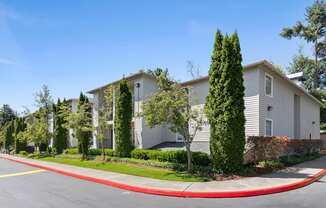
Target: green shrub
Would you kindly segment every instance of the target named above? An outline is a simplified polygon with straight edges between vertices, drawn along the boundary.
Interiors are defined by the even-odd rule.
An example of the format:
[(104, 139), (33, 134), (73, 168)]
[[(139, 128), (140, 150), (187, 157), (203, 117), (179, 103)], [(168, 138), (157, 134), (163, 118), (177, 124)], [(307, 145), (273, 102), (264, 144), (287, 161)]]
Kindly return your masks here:
[(258, 163), (258, 167), (266, 168), (267, 169), (278, 170), (284, 168), (284, 164), (280, 161), (276, 160), (263, 160), (265, 161), (261, 161)]
[(193, 160), (193, 162), (195, 165), (206, 166), (210, 165), (211, 161), (209, 155), (207, 153), (199, 152), (193, 152), (192, 154)]
[(30, 158), (35, 158), (35, 159), (47, 157), (54, 156), (52, 155), (47, 152), (39, 152), (41, 153), (38, 152), (36, 153), (28, 154), (27, 157)]
[(136, 149), (132, 151), (131, 154), (131, 158), (146, 160), (150, 159), (149, 158), (149, 155), (148, 157), (149, 153), (148, 150)]
[[(187, 166), (186, 164), (167, 162), (162, 162), (155, 160), (147, 160), (131, 158), (110, 157), (109, 157), (107, 157), (106, 161), (108, 162), (125, 163), (139, 165), (154, 167), (160, 168), (171, 169), (177, 171), (185, 171), (187, 170)], [(194, 173), (201, 175), (207, 175), (213, 171), (210, 166), (202, 166), (194, 165), (193, 169)], [(101, 156), (97, 156), (95, 160), (102, 160)]]
[[(76, 154), (80, 154), (78, 150), (78, 148), (68, 148), (70, 149), (66, 149), (62, 152), (65, 154), (71, 154), (69, 155)], [(87, 153), (91, 156), (94, 156), (101, 155), (102, 151), (101, 149), (89, 149), (89, 153)], [(109, 156), (114, 156), (114, 150), (107, 148), (104, 150), (106, 155)]]
[(92, 156), (101, 155), (101, 149), (89, 149), (89, 155), (94, 155)]
[[(102, 153), (102, 149), (90, 149), (89, 151), (89, 155), (96, 156), (101, 155)], [(105, 150), (104, 148), (105, 155), (108, 156), (114, 156), (114, 150), (107, 148)]]
[[(187, 162), (187, 155), (186, 151), (182, 150), (172, 151), (168, 151), (150, 150), (146, 150), (136, 149), (131, 152), (131, 157), (136, 159), (149, 160), (156, 160), (162, 162), (168, 162), (184, 164)], [(202, 166), (206, 166), (210, 164), (210, 160), (208, 154), (201, 152), (193, 152), (192, 157), (193, 155), (193, 164), (196, 165)]]
[(28, 152), (26, 151), (19, 151), (19, 155), (27, 156), (28, 154)]
[(304, 155), (297, 155), (283, 156), (279, 158), (280, 161), (286, 165), (289, 166), (295, 165), (303, 162), (312, 160), (316, 159), (320, 157), (320, 154), (316, 152), (313, 153)]
[(115, 156), (115, 151), (112, 149), (105, 149), (105, 155), (108, 156), (112, 157)]
[(78, 148), (68, 148), (70, 149), (66, 149), (62, 152), (65, 154), (79, 154), (79, 152)]

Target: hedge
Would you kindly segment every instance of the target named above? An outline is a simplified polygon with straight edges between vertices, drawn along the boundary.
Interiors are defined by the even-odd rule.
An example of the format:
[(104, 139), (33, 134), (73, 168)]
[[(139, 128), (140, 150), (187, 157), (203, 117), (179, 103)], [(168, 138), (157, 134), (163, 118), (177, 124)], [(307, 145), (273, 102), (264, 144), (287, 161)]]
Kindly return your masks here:
[[(136, 159), (151, 160), (156, 160), (162, 162), (182, 163), (183, 164), (187, 162), (187, 152), (183, 150), (171, 151), (150, 150), (148, 150), (136, 149), (131, 152), (131, 157)], [(194, 165), (206, 166), (210, 164), (210, 159), (208, 155), (208, 154), (201, 152), (193, 152), (192, 155), (192, 160)]]
[[(154, 160), (162, 162), (167, 162), (185, 164), (187, 163), (187, 154), (185, 150), (164, 151), (156, 150), (150, 150), (136, 149), (131, 152), (131, 158), (139, 159), (144, 160)], [(193, 164), (196, 165), (203, 166), (207, 166), (209, 165), (211, 161), (208, 154), (201, 152), (192, 152), (192, 156)], [(89, 155), (94, 156), (102, 155), (101, 154), (102, 149), (90, 149), (89, 151)], [(70, 149), (63, 150), (65, 154), (79, 154), (77, 148), (70, 148)], [(114, 150), (110, 149), (105, 149), (105, 154), (108, 156), (116, 156)]]
[[(101, 155), (102, 151), (102, 149), (90, 149), (88, 154), (92, 156), (94, 156)], [(69, 148), (64, 150), (64, 154), (79, 154), (78, 148)], [(104, 149), (106, 155), (109, 156), (114, 156), (114, 150), (106, 148), (105, 151)]]

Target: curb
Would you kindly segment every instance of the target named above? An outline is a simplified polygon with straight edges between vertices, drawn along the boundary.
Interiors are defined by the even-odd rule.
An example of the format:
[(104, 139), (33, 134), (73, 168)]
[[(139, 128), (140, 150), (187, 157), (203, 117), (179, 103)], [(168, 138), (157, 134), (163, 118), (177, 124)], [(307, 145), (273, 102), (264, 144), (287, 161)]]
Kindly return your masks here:
[(72, 177), (105, 185), (125, 190), (147, 194), (166, 196), (176, 197), (197, 198), (230, 198), (249, 197), (279, 193), (301, 188), (311, 184), (326, 175), (326, 169), (322, 170), (314, 175), (307, 178), (301, 181), (290, 184), (268, 188), (239, 191), (219, 192), (199, 192), (177, 191), (172, 191), (160, 189), (152, 188), (148, 188), (133, 186), (108, 180), (87, 176), (58, 169), (40, 165), (33, 163), (23, 161), (16, 159), (5, 157), (0, 156), (0, 158), (6, 159), (11, 161), (16, 162), (30, 166), (39, 168), (47, 170), (53, 172)]

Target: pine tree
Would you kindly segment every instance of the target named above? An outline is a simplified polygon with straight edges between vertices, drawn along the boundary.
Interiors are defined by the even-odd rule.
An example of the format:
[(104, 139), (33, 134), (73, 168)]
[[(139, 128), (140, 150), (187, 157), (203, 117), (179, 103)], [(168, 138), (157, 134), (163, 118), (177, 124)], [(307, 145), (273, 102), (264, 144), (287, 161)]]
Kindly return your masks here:
[(133, 148), (134, 148), (131, 139), (131, 132), (132, 110), (132, 96), (127, 83), (126, 79), (124, 79), (119, 83), (118, 93), (115, 106), (114, 132), (115, 134), (115, 152), (116, 152), (118, 156), (125, 157), (130, 156), (130, 154)]
[(245, 141), (244, 126), (245, 121), (244, 112), (244, 97), (243, 74), (243, 69), (241, 64), (242, 60), (239, 40), (237, 34), (235, 33), (230, 37), (224, 36), (222, 41), (220, 32), (217, 32), (212, 59), (212, 62), (209, 74), (210, 78), (209, 84), (210, 84), (209, 94), (207, 98), (206, 111), (210, 125), (210, 130), (211, 134), (210, 139), (210, 149), (214, 167), (219, 168), (226, 172), (230, 172), (235, 171), (241, 167), (243, 159), (243, 154)]

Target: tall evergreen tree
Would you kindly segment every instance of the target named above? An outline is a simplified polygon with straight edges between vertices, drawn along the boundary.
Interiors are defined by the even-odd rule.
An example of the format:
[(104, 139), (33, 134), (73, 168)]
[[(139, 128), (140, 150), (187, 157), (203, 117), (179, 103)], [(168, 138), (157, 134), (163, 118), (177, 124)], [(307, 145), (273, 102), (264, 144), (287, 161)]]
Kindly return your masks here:
[(14, 133), (14, 121), (9, 121), (11, 122), (8, 122), (4, 128), (5, 134), (4, 132), (5, 137), (4, 146), (6, 151), (9, 152), (13, 149), (14, 139), (13, 135)]
[(64, 126), (64, 122), (65, 122), (62, 114), (59, 113), (60, 108), (62, 108), (62, 105), (65, 105), (65, 103), (60, 101), (60, 99), (58, 99), (57, 104), (53, 107), (54, 117), (54, 147), (56, 151), (57, 154), (61, 154), (63, 151), (63, 150), (67, 148), (67, 145), (68, 131)]
[(6, 123), (11, 121), (15, 119), (17, 116), (13, 109), (7, 104), (4, 104), (0, 109), (0, 128), (6, 124)]
[[(92, 135), (92, 131), (89, 131), (88, 129), (84, 131), (83, 128), (80, 128), (76, 130), (76, 136), (78, 140), (78, 144), (79, 152), (83, 154), (83, 160), (88, 155), (90, 144), (91, 137)], [(90, 126), (91, 124), (91, 105), (87, 97), (82, 93), (81, 92), (79, 99), (77, 112), (81, 114), (83, 114), (85, 115), (81, 117), (85, 118), (81, 121), (80, 121), (82, 126)]]
[(212, 60), (209, 71), (209, 90), (208, 95), (206, 99), (205, 111), (210, 125), (210, 149), (211, 155), (214, 160), (216, 150), (217, 146), (217, 141), (215, 133), (216, 124), (218, 115), (222, 114), (222, 109), (220, 108), (222, 100), (217, 97), (219, 95), (217, 94), (220, 82), (221, 72), (220, 65), (221, 67), (222, 49), (223, 36), (220, 30), (216, 31), (215, 40), (211, 60)]
[(26, 130), (26, 124), (24, 120), (25, 119), (20, 117), (15, 120), (14, 131), (14, 139), (15, 143), (14, 145), (15, 153), (17, 154), (21, 151), (25, 151), (27, 146), (27, 142), (26, 139), (22, 138), (20, 135), (22, 132)]
[(130, 156), (131, 151), (134, 147), (131, 140), (131, 132), (132, 110), (132, 96), (127, 83), (126, 79), (124, 79), (119, 83), (118, 93), (115, 106), (114, 130), (115, 136), (115, 150), (117, 154), (118, 155), (123, 157)]
[(238, 36), (235, 32), (231, 37), (225, 36), (223, 37), (218, 30), (216, 37), (210, 70), (209, 73), (209, 83), (210, 85), (209, 94), (207, 98), (206, 111), (210, 125), (210, 150), (214, 166), (221, 169), (226, 172), (230, 172), (235, 171), (241, 167), (243, 159), (243, 154), (245, 142), (244, 125), (245, 121), (244, 112), (244, 94), (243, 77), (242, 58)]

